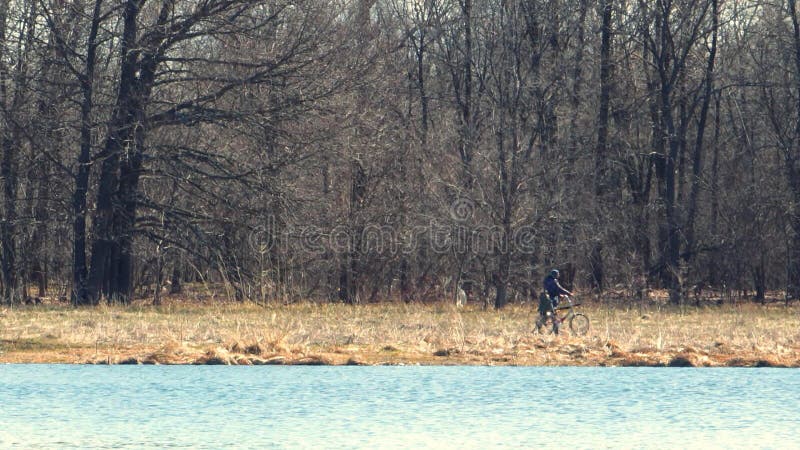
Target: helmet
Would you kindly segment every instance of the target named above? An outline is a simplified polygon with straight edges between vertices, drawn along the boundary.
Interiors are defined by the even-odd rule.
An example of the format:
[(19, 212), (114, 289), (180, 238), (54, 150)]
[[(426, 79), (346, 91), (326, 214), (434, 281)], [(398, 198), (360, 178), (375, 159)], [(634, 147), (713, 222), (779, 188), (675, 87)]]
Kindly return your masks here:
[(559, 276), (559, 271), (555, 269), (553, 269), (550, 273), (550, 275), (554, 278), (558, 278)]

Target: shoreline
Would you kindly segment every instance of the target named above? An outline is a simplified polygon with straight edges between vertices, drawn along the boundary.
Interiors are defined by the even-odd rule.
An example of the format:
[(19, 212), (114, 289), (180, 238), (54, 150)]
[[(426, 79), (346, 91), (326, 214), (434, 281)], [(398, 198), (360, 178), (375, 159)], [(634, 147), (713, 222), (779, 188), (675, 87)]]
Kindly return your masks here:
[(0, 347), (0, 364), (149, 365), (253, 365), (406, 366), (411, 365), (434, 366), (512, 366), (535, 367), (577, 366), (588, 367), (761, 367), (800, 368), (800, 356), (797, 351), (780, 353), (760, 351), (740, 352), (698, 350), (691, 347), (661, 351), (625, 351), (612, 342), (603, 343), (591, 338), (585, 339), (565, 336), (553, 337), (533, 337), (531, 345), (521, 344), (511, 351), (496, 349), (487, 353), (476, 349), (439, 349), (429, 353), (403, 351), (388, 344), (380, 348), (344, 348), (305, 352), (291, 352), (277, 353), (265, 351), (256, 344), (245, 345), (240, 343), (204, 349), (186, 345), (172, 344), (157, 349), (141, 347), (137, 348), (73, 348), (41, 350), (17, 350), (12, 342), (4, 341)]
[(231, 365), (254, 366), (267, 365), (288, 366), (301, 365), (314, 366), (488, 366), (541, 367), (679, 367), (712, 368), (716, 367), (785, 368), (800, 368), (800, 360), (787, 363), (776, 362), (774, 358), (767, 356), (757, 358), (749, 357), (708, 358), (704, 355), (681, 353), (671, 357), (665, 354), (660, 355), (608, 358), (597, 361), (552, 361), (544, 363), (532, 363), (523, 361), (495, 359), (483, 360), (448, 358), (433, 359), (416, 357), (379, 358), (375, 360), (358, 355), (350, 355), (344, 358), (329, 354), (288, 357), (279, 355), (263, 357), (235, 354), (226, 355), (218, 353), (200, 356), (192, 360), (184, 360), (164, 359), (155, 355), (135, 356), (122, 355), (104, 358), (75, 359), (75, 355), (46, 355), (14, 352), (6, 357), (0, 356), (0, 365), (34, 365), (49, 364), (72, 365)]

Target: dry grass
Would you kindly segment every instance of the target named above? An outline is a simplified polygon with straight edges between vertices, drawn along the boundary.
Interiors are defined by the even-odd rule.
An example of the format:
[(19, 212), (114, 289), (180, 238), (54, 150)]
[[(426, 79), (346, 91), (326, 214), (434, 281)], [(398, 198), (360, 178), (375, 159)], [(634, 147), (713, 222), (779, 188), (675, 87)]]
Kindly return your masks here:
[(536, 312), (531, 305), (515, 305), (499, 311), (485, 311), (471, 305), (459, 310), (448, 304), (431, 305), (387, 303), (355, 306), (311, 303), (265, 306), (230, 303), (200, 304), (171, 301), (160, 307), (144, 306), (80, 308), (56, 305), (0, 308), (0, 362), (116, 363), (189, 364), (422, 364), (589, 365), (800, 366), (800, 307), (746, 305), (679, 309), (653, 306), (646, 309), (587, 305), (580, 307), (592, 320), (592, 331), (585, 337), (540, 335), (532, 331)]

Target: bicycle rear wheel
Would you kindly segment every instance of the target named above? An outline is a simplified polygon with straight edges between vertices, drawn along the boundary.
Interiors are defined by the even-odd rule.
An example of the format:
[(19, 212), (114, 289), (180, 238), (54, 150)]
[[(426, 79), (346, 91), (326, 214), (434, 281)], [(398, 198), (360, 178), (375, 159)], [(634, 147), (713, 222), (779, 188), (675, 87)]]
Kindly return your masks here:
[(588, 333), (590, 327), (590, 323), (588, 317), (580, 313), (576, 313), (570, 320), (569, 326), (571, 331), (577, 335), (584, 335)]

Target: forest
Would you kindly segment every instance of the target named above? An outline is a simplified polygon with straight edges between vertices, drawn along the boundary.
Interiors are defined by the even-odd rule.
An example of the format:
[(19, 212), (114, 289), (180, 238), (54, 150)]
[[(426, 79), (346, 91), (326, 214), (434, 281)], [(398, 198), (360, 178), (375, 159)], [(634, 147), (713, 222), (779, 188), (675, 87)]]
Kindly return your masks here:
[(551, 268), (561, 269), (566, 285), (597, 292), (665, 290), (671, 303), (681, 304), (699, 291), (746, 292), (756, 300), (798, 298), (800, 286), (800, 16), (793, 0), (0, 0), (0, 254), (3, 304), (54, 298), (80, 306), (160, 297), (196, 282), (224, 286), (232, 299), (262, 303), (310, 300), (351, 302), (451, 300), (459, 296), (499, 308), (535, 297)]

